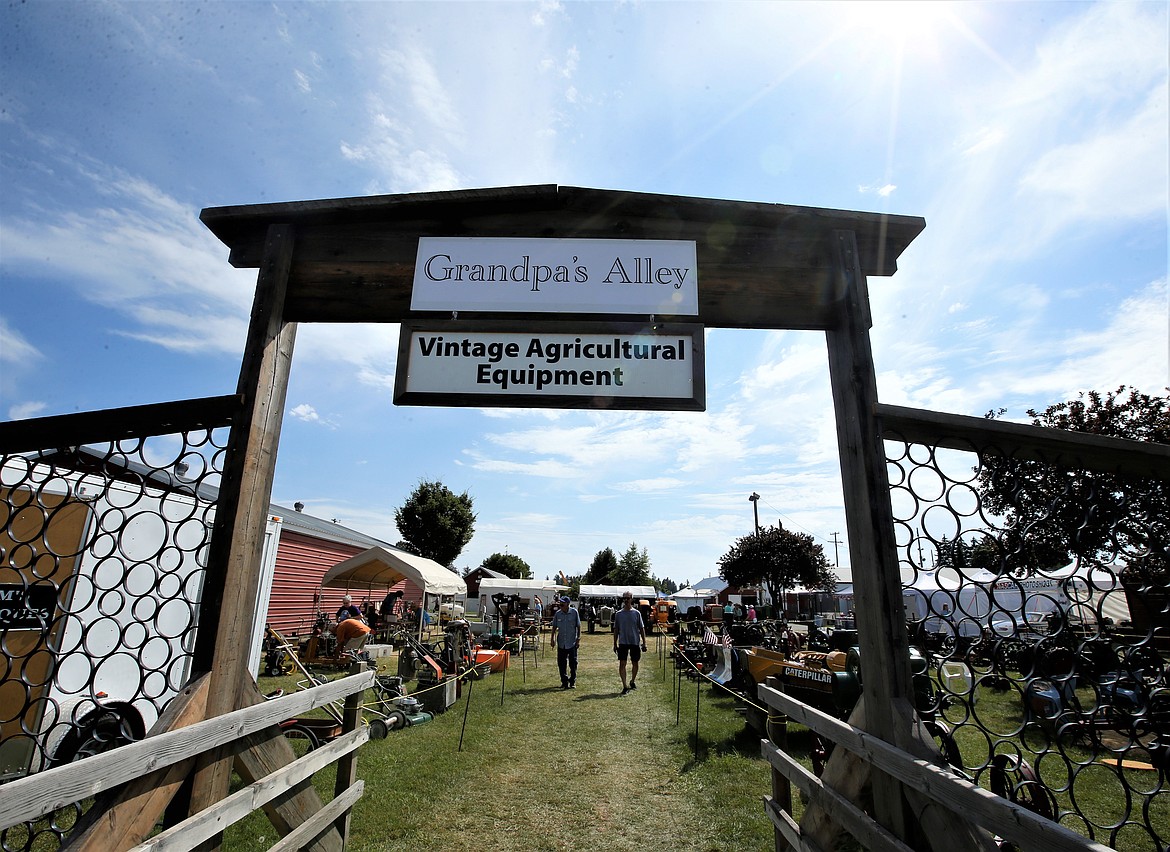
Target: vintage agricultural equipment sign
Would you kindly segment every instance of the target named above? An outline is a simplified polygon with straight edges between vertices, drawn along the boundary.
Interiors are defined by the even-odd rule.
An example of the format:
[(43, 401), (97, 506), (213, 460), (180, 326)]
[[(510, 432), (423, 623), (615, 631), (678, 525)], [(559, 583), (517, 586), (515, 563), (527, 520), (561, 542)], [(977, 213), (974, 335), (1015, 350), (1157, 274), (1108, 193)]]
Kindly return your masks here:
[(573, 323), (568, 329), (564, 323), (511, 325), (484, 323), (402, 323), (394, 400), (396, 404), (549, 407), (586, 407), (616, 409), (704, 410), (705, 406), (703, 344), (703, 327), (695, 324)]

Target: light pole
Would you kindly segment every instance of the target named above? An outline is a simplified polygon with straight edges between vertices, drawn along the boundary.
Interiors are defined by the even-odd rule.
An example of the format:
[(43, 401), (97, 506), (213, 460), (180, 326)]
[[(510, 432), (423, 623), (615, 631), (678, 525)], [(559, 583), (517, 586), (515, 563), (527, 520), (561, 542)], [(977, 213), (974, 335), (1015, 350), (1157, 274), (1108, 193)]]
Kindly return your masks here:
[(760, 531), (759, 527), (758, 512), (758, 501), (760, 497), (759, 493), (753, 492), (748, 498), (753, 505), (754, 525), (756, 534), (758, 535)]

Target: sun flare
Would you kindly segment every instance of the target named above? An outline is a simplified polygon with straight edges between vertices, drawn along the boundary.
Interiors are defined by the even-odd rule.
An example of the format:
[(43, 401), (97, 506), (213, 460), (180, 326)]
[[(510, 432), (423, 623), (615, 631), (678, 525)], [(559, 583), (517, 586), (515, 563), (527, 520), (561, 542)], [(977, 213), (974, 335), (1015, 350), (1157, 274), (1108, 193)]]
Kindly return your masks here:
[(950, 4), (925, 0), (873, 0), (851, 4), (851, 24), (891, 43), (916, 44), (934, 41), (942, 24), (952, 16)]

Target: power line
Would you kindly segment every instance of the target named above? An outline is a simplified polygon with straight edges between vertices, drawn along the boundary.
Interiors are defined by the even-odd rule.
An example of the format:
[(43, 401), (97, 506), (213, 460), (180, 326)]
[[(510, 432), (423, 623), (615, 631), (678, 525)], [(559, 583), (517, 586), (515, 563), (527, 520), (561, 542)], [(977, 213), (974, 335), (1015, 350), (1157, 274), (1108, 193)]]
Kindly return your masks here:
[(840, 567), (838, 546), (844, 543), (843, 539), (837, 538), (840, 534), (836, 532), (831, 533), (832, 538), (827, 538), (807, 528), (796, 522), (790, 517), (783, 513), (776, 507), (763, 498), (760, 498), (767, 506), (775, 511), (779, 517), (787, 520), (789, 524), (798, 528), (805, 532), (817, 540), (834, 545), (834, 562), (836, 567)]
[[(789, 524), (798, 528), (817, 539), (826, 542), (832, 543), (833, 540), (825, 537), (811, 530), (796, 522), (790, 517), (786, 515), (766, 500), (762, 500), (776, 512), (779, 517), (787, 520)], [(837, 535), (835, 532), (833, 535)]]

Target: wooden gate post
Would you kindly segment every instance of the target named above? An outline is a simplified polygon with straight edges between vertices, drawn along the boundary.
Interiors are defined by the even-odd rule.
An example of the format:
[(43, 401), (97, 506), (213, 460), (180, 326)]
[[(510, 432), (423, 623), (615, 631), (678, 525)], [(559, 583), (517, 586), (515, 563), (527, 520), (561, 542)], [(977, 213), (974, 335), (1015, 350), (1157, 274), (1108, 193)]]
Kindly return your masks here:
[[(297, 325), (284, 322), (283, 314), (294, 243), (292, 225), (271, 225), (268, 230), (263, 261), (260, 270), (238, 386), (243, 413), (232, 429), (224, 468), (201, 610), (195, 660), (197, 671), (210, 663), (211, 679), (206, 714), (210, 718), (241, 708), (244, 686), (249, 683), (248, 660), (250, 625), (254, 622), (264, 535)], [(190, 812), (195, 813), (227, 796), (234, 757), (223, 748), (202, 757), (195, 778)]]
[[(885, 456), (876, 417), (877, 389), (869, 333), (871, 323), (866, 280), (860, 264), (855, 232), (836, 230), (832, 237), (834, 276), (839, 285), (840, 311), (836, 325), (826, 332), (829, 365), (836, 420), (855, 599), (859, 603), (857, 620), (866, 711), (866, 728), (881, 739), (908, 750), (912, 740), (913, 697), (908, 648)], [(877, 819), (896, 836), (906, 839), (907, 829), (901, 784), (884, 777), (872, 785)]]

